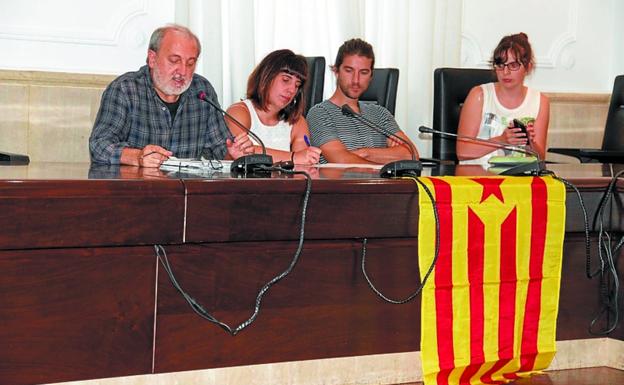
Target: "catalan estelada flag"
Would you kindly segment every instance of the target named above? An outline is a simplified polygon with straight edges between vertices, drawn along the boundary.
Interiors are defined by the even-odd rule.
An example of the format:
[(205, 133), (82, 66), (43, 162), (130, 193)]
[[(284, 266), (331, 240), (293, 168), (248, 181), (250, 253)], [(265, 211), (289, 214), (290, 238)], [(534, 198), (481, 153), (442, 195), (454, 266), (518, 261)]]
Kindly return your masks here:
[[(424, 385), (485, 384), (498, 384), (507, 382), (547, 368), (554, 356), (563, 242), (565, 226), (565, 185), (550, 177), (436, 177), (421, 179), (434, 194), (439, 215), (440, 233), (439, 258), (422, 294), (421, 351)], [(435, 251), (435, 224), (430, 200), (420, 186), (419, 253), (419, 267), (423, 275), (429, 267)]]

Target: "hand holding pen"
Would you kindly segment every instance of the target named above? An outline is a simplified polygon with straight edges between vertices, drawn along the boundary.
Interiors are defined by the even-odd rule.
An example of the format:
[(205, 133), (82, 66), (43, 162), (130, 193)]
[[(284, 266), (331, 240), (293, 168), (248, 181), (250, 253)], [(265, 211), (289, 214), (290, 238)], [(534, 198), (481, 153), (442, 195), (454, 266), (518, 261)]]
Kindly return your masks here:
[(306, 133), (303, 137), (306, 147), (302, 150), (297, 151), (293, 153), (292, 159), (295, 164), (318, 164), (321, 152), (321, 151), (318, 147), (311, 146), (311, 143), (307, 134)]
[(141, 167), (146, 167), (157, 168), (174, 153), (160, 146), (151, 144), (145, 146), (140, 152), (138, 158), (138, 165)]
[(252, 154), (254, 153), (254, 148), (253, 143), (247, 134), (248, 133), (241, 133), (235, 137), (231, 136), (232, 137), (227, 138), (226, 143), (227, 153), (232, 159), (236, 159), (242, 156)]

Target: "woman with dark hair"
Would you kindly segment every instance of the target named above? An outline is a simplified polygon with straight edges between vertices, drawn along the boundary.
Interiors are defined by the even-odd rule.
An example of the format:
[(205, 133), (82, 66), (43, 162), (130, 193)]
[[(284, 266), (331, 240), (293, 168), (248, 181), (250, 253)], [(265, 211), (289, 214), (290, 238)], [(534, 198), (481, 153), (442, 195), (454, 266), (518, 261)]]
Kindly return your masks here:
[[(534, 59), (531, 46), (525, 32), (503, 37), (493, 52), (492, 63), (498, 81), (474, 87), (468, 95), (461, 112), (458, 130), (459, 135), (489, 139), (515, 146), (528, 146), (544, 160), (545, 155), (549, 117), (549, 102), (547, 97), (538, 91), (524, 85), (524, 78), (534, 70)], [(505, 151), (493, 146), (478, 142), (465, 140), (457, 140), (457, 156), (464, 163), (485, 163), (492, 155), (506, 155)]]
[[(309, 132), (307, 123), (303, 115), (305, 103), (303, 89), (307, 76), (307, 62), (303, 56), (294, 54), (291, 50), (284, 49), (272, 52), (265, 57), (252, 72), (248, 80), (246, 99), (229, 107), (227, 112), (261, 138), (266, 147), (267, 154), (271, 155), (275, 161), (292, 161), (297, 164), (318, 164), (321, 149), (309, 145)], [(235, 123), (226, 117), (226, 123), (233, 134), (236, 135), (244, 131)], [(262, 149), (256, 142), (254, 148), (255, 153), (261, 153)]]

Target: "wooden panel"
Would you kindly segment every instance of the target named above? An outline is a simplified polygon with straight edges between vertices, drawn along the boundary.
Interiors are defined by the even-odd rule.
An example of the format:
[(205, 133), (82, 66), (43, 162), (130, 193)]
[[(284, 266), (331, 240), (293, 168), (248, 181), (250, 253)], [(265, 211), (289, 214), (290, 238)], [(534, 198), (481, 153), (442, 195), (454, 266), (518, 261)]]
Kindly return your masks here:
[[(573, 234), (567, 233), (564, 245), (564, 251), (557, 331), (557, 340), (583, 339), (597, 337), (605, 337), (605, 335), (596, 335), (589, 332), (590, 325), (601, 309), (600, 295), (601, 291), (599, 275), (589, 280), (586, 275), (585, 240), (583, 234)], [(621, 322), (624, 318), (624, 309), (620, 305), (619, 310), (619, 325), (608, 337), (624, 340), (624, 326)], [(591, 249), (592, 261), (591, 270), (595, 271), (599, 265), (599, 260), (597, 246), (597, 239), (594, 235), (591, 239)], [(624, 259), (621, 254), (617, 259), (620, 284), (620, 299), (621, 297), (621, 289), (624, 285)], [(606, 320), (613, 321), (613, 317), (607, 318), (604, 313), (594, 328), (597, 331), (605, 330)], [(622, 237), (621, 233), (613, 234), (616, 240)]]
[[(185, 181), (188, 193), (187, 242), (207, 242), (261, 240), (298, 240), (305, 183), (288, 180), (242, 180), (235, 183), (228, 181), (207, 183), (200, 181)], [(418, 198), (416, 185), (412, 182), (398, 181), (368, 180), (335, 181), (315, 180), (312, 185), (312, 193), (310, 197), (306, 222), (306, 239), (338, 239), (364, 237), (415, 237), (418, 230)]]
[[(202, 319), (191, 310), (161, 269), (159, 274), (155, 371), (162, 372), (286, 361), (419, 350), (420, 332), (420, 297), (401, 307), (383, 302), (368, 288), (360, 270), (361, 243), (354, 241), (306, 241), (302, 256), (293, 273), (271, 288), (265, 297), (257, 321), (237, 335), (232, 337), (219, 327)], [(264, 283), (287, 267), (296, 248), (296, 242), (252, 242), (221, 245), (198, 245), (168, 248), (170, 261), (180, 284), (210, 312), (227, 323), (238, 324), (251, 316), (257, 291)], [(390, 296), (401, 297), (409, 295), (417, 286), (416, 240), (412, 239), (372, 240), (368, 248), (368, 270), (375, 282)]]
[[(173, 287), (163, 272), (159, 273), (159, 293), (157, 343), (155, 372), (161, 372), (321, 358), (420, 350), (420, 296), (411, 304), (397, 306), (384, 303), (373, 294), (364, 281), (360, 268), (360, 244), (353, 241), (312, 241), (306, 243), (305, 251), (293, 274), (277, 284), (266, 296), (256, 322), (236, 336), (229, 336), (225, 331), (194, 314)], [(219, 245), (199, 245), (169, 248), (170, 261), (182, 286), (212, 314), (234, 327), (252, 313), (256, 293), (260, 286), (288, 265), (290, 254), (296, 248), (293, 242), (266, 242)], [(580, 234), (570, 234), (566, 240), (557, 335), (557, 340), (583, 339), (597, 337), (588, 332), (588, 327), (598, 308), (598, 280), (588, 280), (584, 274), (584, 240)], [(369, 269), (374, 280), (392, 297), (404, 297), (416, 287), (417, 240), (374, 240), (369, 248)], [(610, 335), (617, 338), (620, 332)]]
[(155, 257), (152, 247), (131, 248), (30, 250), (26, 251), (0, 251), (0, 269), (3, 277), (0, 281), (0, 342), (0, 383), (16, 385), (55, 382), (83, 379), (151, 373), (155, 276)]
[[(566, 233), (583, 233), (585, 230), (585, 224), (583, 218), (583, 212), (577, 194), (573, 190), (568, 189), (566, 197), (566, 224), (565, 229)], [(580, 189), (587, 216), (589, 229), (593, 231), (599, 227), (594, 227), (596, 215), (604, 195), (605, 187), (597, 188), (590, 188), (580, 187)], [(604, 224), (608, 230), (610, 228), (620, 232), (623, 228), (619, 219), (621, 216), (620, 212), (610, 203), (605, 208)]]
[(183, 190), (180, 181), (21, 181), (17, 183), (10, 181), (0, 181), (0, 249), (5, 249), (117, 245), (129, 245), (182, 242), (184, 207)]
[[(0, 283), (0, 384), (28, 384), (149, 373), (153, 364), (158, 372), (420, 350), (420, 299), (401, 307), (384, 303), (369, 290), (360, 270), (361, 237), (369, 237), (369, 269), (377, 284), (393, 297), (406, 297), (417, 285), (417, 188), (413, 182), (375, 179), (314, 179), (307, 221), (305, 250), (292, 275), (278, 283), (266, 296), (256, 322), (234, 338), (193, 313), (159, 266), (157, 283), (153, 248), (128, 246), (164, 243), (181, 284), (211, 312), (231, 324), (240, 323), (252, 313), (256, 293), (262, 284), (287, 267), (295, 250), (305, 181), (288, 178), (274, 179), (150, 180), (131, 167), (113, 178), (128, 177), (135, 180), (0, 180), (0, 250), (0, 271), (6, 272)], [(585, 278), (581, 215), (573, 193), (569, 192), (558, 335), (558, 340), (592, 338), (587, 329), (598, 308), (598, 281)], [(591, 219), (612, 170), (601, 170), (590, 179), (579, 178)], [(613, 229), (622, 230), (620, 200), (611, 209)], [(151, 362), (154, 317), (157, 316), (155, 359)], [(185, 190), (187, 195), (186, 245), (183, 241)], [(620, 326), (610, 337), (624, 339), (624, 328)], [(156, 283), (159, 292), (156, 316), (154, 301)], [(102, 244), (121, 247), (91, 248)], [(619, 257), (620, 272), (624, 267), (624, 259)]]

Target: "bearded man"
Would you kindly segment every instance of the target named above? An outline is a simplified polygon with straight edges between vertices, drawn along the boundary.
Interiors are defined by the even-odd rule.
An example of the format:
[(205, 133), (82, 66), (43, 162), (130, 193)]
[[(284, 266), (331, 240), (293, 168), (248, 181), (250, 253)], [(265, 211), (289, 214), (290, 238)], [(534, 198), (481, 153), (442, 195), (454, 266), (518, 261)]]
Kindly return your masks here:
[[(371, 45), (360, 39), (352, 39), (344, 42), (338, 51), (334, 64), (331, 68), (336, 78), (336, 89), (331, 98), (316, 105), (308, 112), (307, 118), (313, 146), (318, 147), (322, 150), (321, 163), (342, 163), (383, 164), (398, 160), (411, 158), (410, 148), (405, 143), (409, 143), (411, 147), (415, 149), (414, 145), (399, 127), (392, 114), (382, 106), (359, 102), (360, 97), (370, 85), (373, 75), (375, 56)], [(364, 119), (403, 139), (403, 142), (388, 137), (369, 126)], [(346, 105), (355, 113), (361, 115), (362, 119), (346, 116), (341, 109)]]
[(129, 72), (115, 79), (105, 90), (89, 141), (91, 161), (95, 163), (120, 164), (148, 167), (158, 167), (171, 156), (180, 158), (233, 159), (251, 152), (253, 148), (252, 143), (245, 132), (234, 138), (226, 127), (222, 114), (197, 96), (202, 92), (214, 102), (219, 103), (214, 89), (207, 79), (194, 73), (201, 48), (200, 41), (188, 28), (177, 25), (168, 25), (154, 30), (149, 42), (147, 64), (135, 72)]

